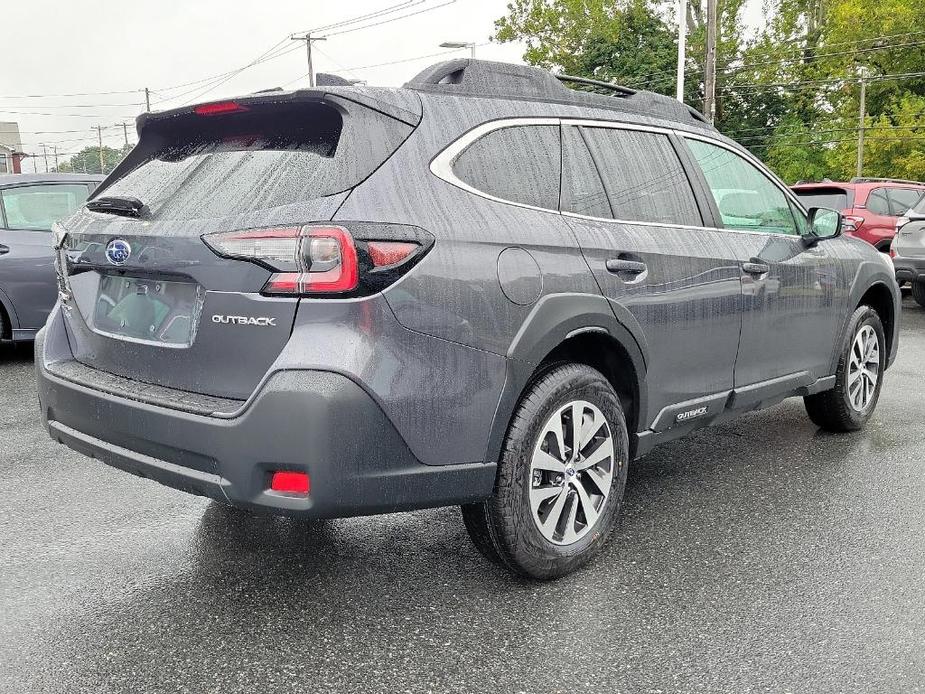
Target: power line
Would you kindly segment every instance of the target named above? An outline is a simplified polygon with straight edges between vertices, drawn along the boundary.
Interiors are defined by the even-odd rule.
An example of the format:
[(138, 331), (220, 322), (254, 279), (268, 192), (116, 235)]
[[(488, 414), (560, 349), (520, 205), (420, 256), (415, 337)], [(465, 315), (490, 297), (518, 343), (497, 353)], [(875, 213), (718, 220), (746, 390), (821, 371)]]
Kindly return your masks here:
[[(925, 40), (906, 43), (867, 47), (835, 52), (815, 54), (811, 56), (802, 56), (794, 58), (784, 58), (756, 63), (748, 63), (740, 65), (729, 65), (717, 68), (717, 71), (728, 72), (738, 71), (773, 65), (781, 65), (799, 63), (810, 64), (810, 60), (814, 61), (818, 59), (886, 50), (891, 50), (914, 47), (925, 45)], [(645, 83), (671, 80), (673, 82), (675, 78), (675, 70), (663, 70), (634, 77), (635, 83), (641, 85)], [(698, 74), (704, 71), (699, 67), (693, 67), (685, 70), (685, 74)], [(915, 35), (925, 34), (925, 30), (901, 35), (904, 38), (910, 38)], [(890, 38), (890, 35), (861, 40), (865, 42), (875, 41)], [(823, 50), (832, 46), (858, 42), (840, 42), (823, 45)], [(744, 53), (749, 53), (751, 49), (746, 49)]]
[(139, 93), (144, 91), (136, 88), (135, 90), (112, 91), (96, 92), (87, 92), (60, 94), (37, 94), (15, 95), (0, 95), (0, 98), (65, 98), (81, 96), (94, 96), (115, 95)]
[[(354, 67), (344, 69), (350, 72), (364, 70), (404, 63), (456, 53), (470, 49), (466, 48), (459, 48), (439, 52), (379, 63)], [(486, 43), (480, 43), (476, 47), (487, 45)]]
[[(807, 85), (812, 86), (817, 86), (831, 84), (853, 83), (858, 81), (858, 77), (846, 77), (838, 78), (790, 82), (770, 83), (764, 84), (760, 83), (732, 84), (722, 85), (721, 88), (730, 90), (747, 89), (778, 88), (782, 88)], [(865, 82), (885, 81), (921, 77), (925, 77), (925, 71), (900, 73), (881, 75), (876, 75), (864, 78)]]
[(296, 32), (292, 35), (301, 34), (314, 34), (350, 25), (389, 14), (421, 4), (428, 0), (404, 0), (404, 1), (379, 10), (352, 18), (313, 28)]
[(445, 0), (440, 4), (418, 10), (395, 17), (391, 17), (372, 23), (367, 24), (357, 27), (349, 28), (326, 34), (326, 37), (337, 36), (390, 23), (435, 10), (455, 3), (457, 0)]
[(38, 105), (34, 104), (30, 105), (16, 104), (2, 104), (3, 107), (7, 107), (15, 109), (38, 107), (44, 109), (55, 109), (59, 108), (66, 109), (81, 109), (90, 108), (94, 109), (101, 108), (120, 108), (132, 106), (143, 106), (144, 102), (134, 102), (130, 103), (104, 104), (42, 104)]

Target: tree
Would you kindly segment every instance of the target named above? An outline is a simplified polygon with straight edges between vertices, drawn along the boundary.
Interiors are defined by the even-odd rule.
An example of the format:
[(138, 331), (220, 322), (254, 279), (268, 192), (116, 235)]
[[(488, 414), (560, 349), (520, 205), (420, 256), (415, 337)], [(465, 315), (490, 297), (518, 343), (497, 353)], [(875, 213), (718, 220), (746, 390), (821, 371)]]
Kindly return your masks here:
[(58, 166), (57, 171), (64, 173), (69, 172), (92, 173), (109, 173), (124, 157), (132, 147), (126, 146), (118, 149), (106, 146), (102, 147), (103, 163), (103, 171), (100, 170), (100, 151), (97, 146), (86, 147), (69, 159), (63, 162)]

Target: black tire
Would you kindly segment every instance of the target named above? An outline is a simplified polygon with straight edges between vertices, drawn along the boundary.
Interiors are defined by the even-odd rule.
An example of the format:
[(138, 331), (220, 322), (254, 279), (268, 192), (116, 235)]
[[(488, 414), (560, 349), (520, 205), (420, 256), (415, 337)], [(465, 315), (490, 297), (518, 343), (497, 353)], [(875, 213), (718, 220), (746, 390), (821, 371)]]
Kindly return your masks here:
[[(484, 557), (520, 575), (543, 580), (557, 578), (573, 571), (590, 561), (601, 549), (615, 525), (621, 508), (628, 467), (628, 436), (625, 416), (618, 398), (611, 385), (601, 373), (585, 365), (569, 363), (556, 366), (538, 375), (526, 390), (514, 413), (505, 438), (500, 458), (495, 492), (488, 501), (462, 506), (462, 515), (471, 539)], [(606, 421), (613, 445), (613, 457), (610, 463), (612, 477), (609, 493), (597, 509), (598, 517), (577, 540), (569, 544), (557, 544), (544, 537), (534, 519), (530, 504), (531, 460), (544, 426), (557, 411), (577, 400), (593, 404)], [(575, 479), (580, 485), (583, 473), (578, 472)], [(562, 487), (569, 496), (568, 484), (563, 482)]]
[(7, 338), (7, 333), (8, 325), (6, 317), (4, 310), (2, 306), (0, 306), (0, 341), (1, 341)]
[[(836, 383), (833, 389), (805, 397), (804, 401), (807, 412), (811, 420), (822, 429), (832, 432), (848, 432), (860, 430), (871, 417), (876, 407), (882, 385), (886, 358), (886, 343), (884, 329), (879, 316), (874, 309), (868, 306), (860, 306), (851, 317), (847, 340), (843, 346), (836, 373)], [(868, 403), (861, 410), (853, 406), (850, 397), (849, 382), (851, 355), (854, 348), (856, 338), (865, 325), (872, 328), (878, 342), (879, 352), (878, 378)]]
[(921, 307), (925, 308), (925, 280), (917, 280), (912, 283), (912, 295), (914, 299)]

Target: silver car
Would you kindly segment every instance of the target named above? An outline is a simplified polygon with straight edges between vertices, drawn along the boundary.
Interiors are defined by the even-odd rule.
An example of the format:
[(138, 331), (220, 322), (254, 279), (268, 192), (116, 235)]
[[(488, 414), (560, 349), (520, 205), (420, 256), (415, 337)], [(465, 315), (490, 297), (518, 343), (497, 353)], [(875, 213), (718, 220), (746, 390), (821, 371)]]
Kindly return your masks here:
[(44, 325), (57, 297), (57, 290), (51, 229), (54, 221), (71, 216), (80, 207), (104, 176), (91, 174), (15, 174), (0, 176), (0, 340), (27, 341), (33, 339), (37, 331)]
[(901, 283), (910, 281), (912, 288), (912, 295), (920, 306), (925, 307), (925, 200), (921, 200), (916, 207), (910, 210), (902, 217), (897, 220), (897, 232), (891, 247), (891, 253), (896, 271), (897, 280)]

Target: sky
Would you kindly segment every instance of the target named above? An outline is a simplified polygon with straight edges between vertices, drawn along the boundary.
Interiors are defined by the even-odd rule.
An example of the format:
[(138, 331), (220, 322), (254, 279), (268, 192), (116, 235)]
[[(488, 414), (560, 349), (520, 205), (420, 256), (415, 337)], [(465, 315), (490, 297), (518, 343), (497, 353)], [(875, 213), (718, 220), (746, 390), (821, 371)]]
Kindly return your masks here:
[[(134, 117), (144, 110), (144, 87), (151, 89), (152, 110), (179, 106), (185, 102), (215, 99), (277, 86), (292, 88), (307, 86), (305, 44), (289, 41), (289, 35), (392, 7), (402, 0), (268, 0), (244, 2), (237, 0), (79, 0), (4, 0), (0, 27), (5, 43), (0, 74), (0, 121), (18, 121), (25, 151), (40, 154), (45, 143), (51, 167), (56, 146), (60, 157), (97, 143), (96, 125), (101, 125), (104, 145), (122, 146), (127, 125), (129, 143), (134, 141)], [(438, 46), (445, 41), (477, 42), (477, 57), (520, 63), (524, 45), (489, 43), (495, 20), (505, 14), (508, 0), (405, 0), (407, 6), (397, 13), (364, 22), (417, 14), (369, 28), (334, 35), (363, 23), (319, 33), (328, 39), (315, 44), (315, 71), (332, 72), (381, 86), (398, 86), (425, 67), (442, 59), (468, 56), (468, 49), (449, 51)], [(272, 58), (233, 75), (227, 81), (195, 82), (244, 67), (272, 48)], [(44, 170), (44, 158), (24, 162), (24, 171)]]

